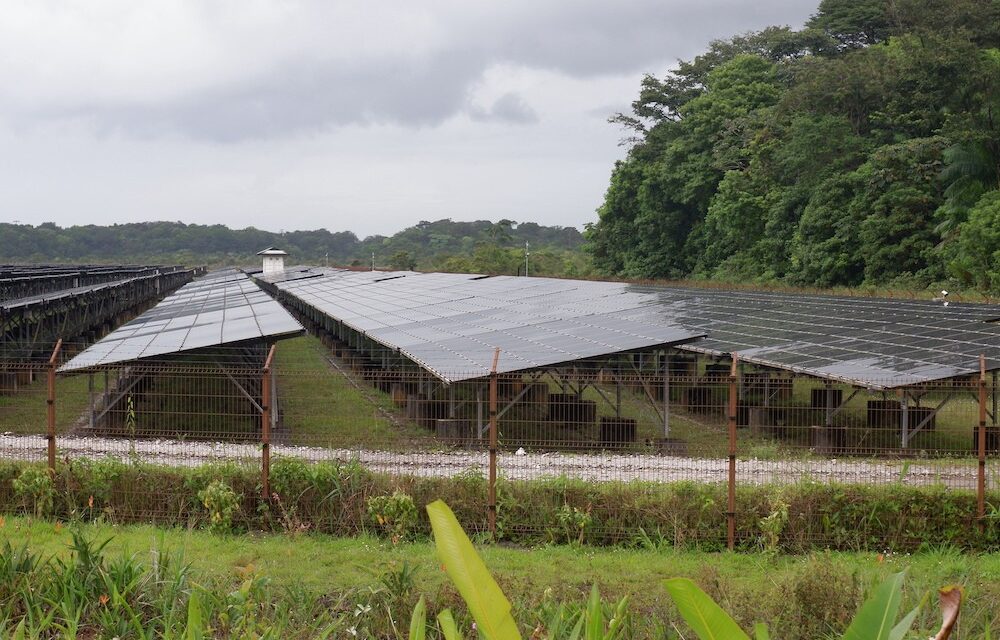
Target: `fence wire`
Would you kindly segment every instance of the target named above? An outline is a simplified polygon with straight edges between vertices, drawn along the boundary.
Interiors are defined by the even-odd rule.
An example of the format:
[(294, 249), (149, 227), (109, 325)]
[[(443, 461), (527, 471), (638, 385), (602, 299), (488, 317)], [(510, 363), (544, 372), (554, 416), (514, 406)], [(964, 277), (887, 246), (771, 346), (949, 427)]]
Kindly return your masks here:
[[(360, 529), (369, 497), (392, 486), (433, 499), (432, 492), (448, 492), (471, 529), (540, 534), (556, 540), (620, 540), (659, 536), (672, 543), (696, 541), (722, 545), (767, 535), (765, 520), (801, 498), (782, 494), (781, 487), (903, 488), (968, 495), (969, 522), (981, 521), (998, 486), (997, 380), (992, 373), (896, 389), (865, 388), (671, 350), (634, 353), (452, 383), (462, 371), (428, 373), (389, 350), (357, 350), (328, 336), (298, 338), (277, 343), (270, 363), (268, 346), (214, 349), (68, 375), (54, 373), (85, 345), (64, 344), (53, 361), (41, 356), (0, 362), (0, 461), (49, 462), (49, 443), (54, 440), (56, 464), (88, 472), (90, 461), (118, 461), (131, 481), (112, 485), (123, 495), (100, 498), (121, 505), (115, 516), (149, 521), (190, 517), (192, 474), (212, 475), (225, 464), (242, 500), (241, 513), (253, 514), (268, 502), (279, 520), (317, 528)], [(324, 509), (289, 493), (294, 473), (319, 473), (312, 464), (321, 461), (368, 473), (366, 481), (336, 476), (336, 494), (314, 497)], [(802, 543), (842, 545), (832, 504), (815, 507), (793, 530)], [(14, 495), (9, 471), (0, 484), (7, 503), (26, 508)], [(981, 417), (985, 464), (978, 465)], [(48, 419), (51, 378), (54, 418)], [(701, 511), (690, 513), (693, 494)]]

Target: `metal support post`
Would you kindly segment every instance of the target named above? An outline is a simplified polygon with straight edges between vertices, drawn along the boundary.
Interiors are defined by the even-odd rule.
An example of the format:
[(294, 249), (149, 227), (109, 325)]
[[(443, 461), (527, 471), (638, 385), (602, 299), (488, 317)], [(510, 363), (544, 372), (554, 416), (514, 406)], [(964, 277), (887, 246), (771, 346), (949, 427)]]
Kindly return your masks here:
[(94, 376), (93, 372), (88, 372), (88, 387), (89, 409), (89, 429), (93, 431), (95, 427), (95, 407)]
[(670, 360), (668, 351), (664, 350), (663, 355), (663, 438), (669, 438), (670, 434)]
[(986, 456), (986, 364), (985, 355), (980, 355), (980, 370), (978, 402), (979, 406), (979, 418), (977, 444), (978, 461), (977, 478), (977, 517), (981, 526), (985, 526), (985, 478)]
[(497, 424), (497, 376), (496, 372), (500, 349), (496, 348), (494, 354), (489, 381), (489, 473), (488, 496), (488, 527), (491, 536), (496, 537), (496, 521), (497, 515), (496, 492), (497, 470), (497, 447), (498, 443)]
[(56, 457), (56, 412), (55, 408), (56, 396), (55, 382), (56, 378), (56, 364), (62, 345), (61, 337), (57, 342), (50, 357), (48, 362), (47, 397), (47, 449), (48, 467), (50, 474), (55, 475)]
[(621, 418), (622, 400), (622, 389), (621, 380), (617, 372), (614, 376), (615, 380), (615, 404), (616, 418)]
[(734, 353), (729, 377), (728, 410), (728, 492), (727, 515), (727, 546), (729, 550), (733, 550), (735, 546), (735, 527), (736, 505), (735, 495), (736, 485), (737, 418), (738, 383), (737, 379), (738, 365), (738, 356)]
[(901, 424), (901, 448), (906, 449), (909, 445), (909, 431), (908, 396), (906, 390), (900, 390), (899, 394), (901, 414), (900, 420)]
[(271, 428), (271, 378), (270, 373), (275, 353), (276, 345), (272, 344), (265, 362), (261, 379), (261, 433), (262, 455), (262, 496), (265, 501), (269, 501), (271, 496), (269, 479), (270, 473), (270, 450)]

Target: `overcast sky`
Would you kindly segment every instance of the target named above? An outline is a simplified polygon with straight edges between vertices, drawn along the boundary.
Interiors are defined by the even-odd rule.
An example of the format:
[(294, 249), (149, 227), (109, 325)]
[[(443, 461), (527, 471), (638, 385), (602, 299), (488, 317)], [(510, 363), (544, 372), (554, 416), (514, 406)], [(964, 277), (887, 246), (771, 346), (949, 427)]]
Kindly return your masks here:
[(422, 220), (503, 218), (579, 227), (594, 219), (614, 161), (622, 156), (621, 131), (606, 122), (608, 115), (629, 108), (643, 73), (659, 74), (702, 51), (709, 40), (774, 24), (800, 27), (816, 4), (799, 0), (405, 0), (338, 2), (333, 0), (107, 1), (11, 0), (3, 4), (0, 33), (0, 221), (71, 224), (169, 220), (282, 230), (320, 228), (389, 234)]

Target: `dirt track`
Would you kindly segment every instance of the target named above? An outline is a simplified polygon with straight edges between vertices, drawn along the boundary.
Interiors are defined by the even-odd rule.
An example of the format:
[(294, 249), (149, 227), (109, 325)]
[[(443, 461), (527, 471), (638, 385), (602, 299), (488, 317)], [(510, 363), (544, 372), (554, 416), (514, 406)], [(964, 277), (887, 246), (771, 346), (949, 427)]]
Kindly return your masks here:
[[(582, 453), (527, 453), (522, 455), (506, 452), (500, 456), (499, 467), (501, 476), (513, 479), (524, 479), (563, 476), (599, 481), (643, 481), (664, 482), (682, 480), (705, 482), (725, 482), (727, 471), (727, 460), (667, 456)], [(788, 483), (808, 478), (818, 481), (865, 484), (884, 484), (899, 482), (909, 485), (942, 484), (949, 487), (975, 489), (976, 466), (970, 461), (911, 462), (904, 470), (903, 462), (849, 459), (813, 460), (741, 460), (736, 463), (738, 484)], [(151, 463), (179, 466), (194, 466), (225, 460), (255, 462), (260, 456), (259, 445), (169, 440), (135, 440), (87, 437), (58, 437), (57, 444), (59, 457), (136, 459)], [(345, 461), (355, 460), (373, 471), (422, 476), (448, 477), (472, 470), (486, 473), (488, 461), (486, 452), (446, 450), (441, 451), (395, 452), (358, 449), (333, 449), (276, 445), (271, 448), (274, 456), (295, 457), (310, 461), (330, 460)], [(0, 459), (38, 460), (46, 458), (45, 436), (21, 436), (0, 434)], [(995, 473), (989, 473), (991, 488), (996, 487)]]

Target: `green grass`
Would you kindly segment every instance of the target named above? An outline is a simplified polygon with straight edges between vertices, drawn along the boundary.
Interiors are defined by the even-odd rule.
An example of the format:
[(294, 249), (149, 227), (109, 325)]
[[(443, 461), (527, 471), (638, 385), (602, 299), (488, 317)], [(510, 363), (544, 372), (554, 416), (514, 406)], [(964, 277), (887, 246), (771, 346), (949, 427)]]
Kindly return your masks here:
[[(18, 391), (8, 395), (0, 394), (0, 432), (9, 432), (19, 434), (38, 434), (45, 433), (47, 428), (47, 381), (45, 372), (41, 370), (35, 382), (20, 387)], [(88, 384), (87, 375), (79, 375), (66, 377), (56, 376), (56, 424), (57, 432), (65, 432), (80, 420), (89, 405)], [(95, 376), (95, 388), (104, 383)]]
[[(746, 627), (754, 620), (769, 621), (774, 638), (815, 638), (841, 630), (871, 587), (895, 571), (908, 570), (904, 608), (915, 605), (926, 592), (949, 583), (963, 584), (967, 596), (958, 636), (971, 639), (988, 623), (995, 629), (1000, 621), (1000, 555), (963, 554), (947, 549), (915, 554), (882, 556), (872, 553), (820, 553), (807, 556), (712, 553), (655, 548), (639, 549), (601, 549), (560, 546), (516, 549), (493, 545), (480, 547), (484, 559), (513, 603), (523, 629), (534, 628), (542, 612), (558, 601), (581, 603), (594, 582), (608, 601), (630, 595), (630, 638), (660, 638), (681, 623), (661, 583), (666, 577), (689, 576), (712, 595)], [(375, 590), (384, 590), (387, 577), (400, 576), (403, 565), (416, 571), (411, 576), (413, 590), (398, 602), (397, 617), (404, 615), (421, 594), (426, 597), (432, 613), (446, 606), (464, 610), (448, 582), (429, 542), (394, 544), (367, 536), (347, 539), (314, 534), (221, 536), (198, 530), (97, 524), (60, 524), (21, 518), (7, 518), (0, 527), (0, 540), (26, 544), (36, 553), (68, 559), (72, 527), (79, 527), (86, 537), (100, 541), (111, 537), (106, 555), (127, 554), (147, 563), (152, 548), (181, 555), (191, 565), (193, 581), (224, 592), (237, 587), (251, 574), (268, 578), (274, 598), (300, 597), (311, 605), (326, 602), (329, 608), (352, 610), (353, 604)], [(933, 604), (921, 613), (914, 637), (928, 637), (938, 622)]]
[(291, 442), (295, 444), (335, 447), (374, 447), (395, 448), (423, 446), (433, 443), (430, 432), (405, 420), (387, 395), (344, 369), (336, 370), (327, 359), (330, 353), (315, 336), (304, 336), (280, 342), (276, 354), (277, 386), (284, 424)]

